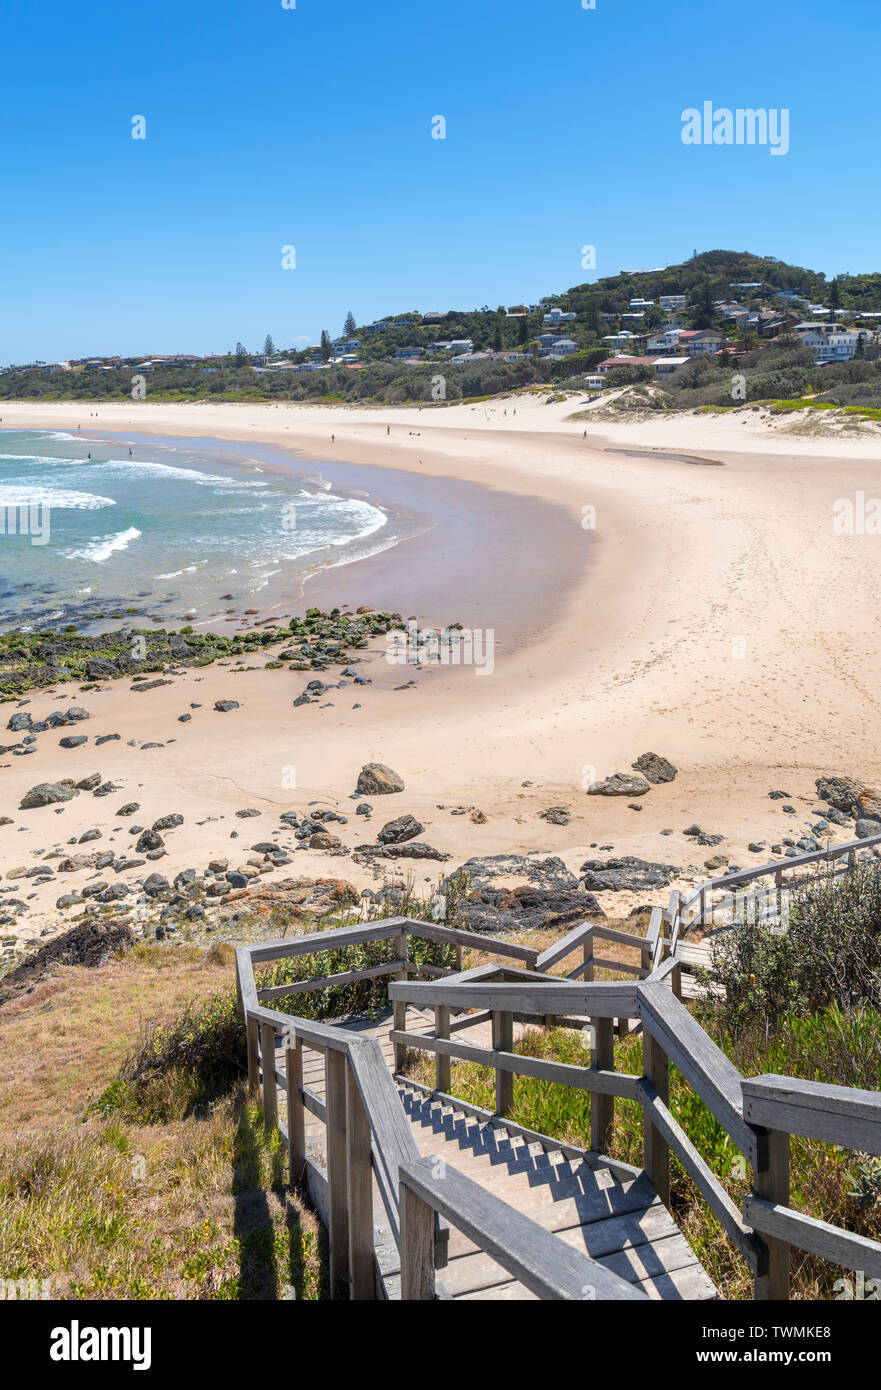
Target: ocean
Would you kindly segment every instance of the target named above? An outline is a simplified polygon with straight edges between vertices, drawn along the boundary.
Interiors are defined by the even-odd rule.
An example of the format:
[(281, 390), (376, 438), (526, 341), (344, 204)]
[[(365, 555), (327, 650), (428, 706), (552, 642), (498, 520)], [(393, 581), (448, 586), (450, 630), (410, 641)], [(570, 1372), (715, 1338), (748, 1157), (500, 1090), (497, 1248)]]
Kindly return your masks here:
[(291, 603), (300, 593), (303, 581), (317, 571), (369, 555), (395, 543), (395, 517), (372, 500), (336, 494), (320, 476), (319, 467), (274, 451), (208, 441), (217, 448), (192, 447), (191, 441), (127, 440), (47, 430), (0, 430), (0, 627), (35, 631), (75, 623), (83, 630), (100, 630), (123, 618), (158, 619), (166, 625), (208, 622), (230, 606), (218, 601), (231, 593), (237, 608), (264, 608), (271, 594)]

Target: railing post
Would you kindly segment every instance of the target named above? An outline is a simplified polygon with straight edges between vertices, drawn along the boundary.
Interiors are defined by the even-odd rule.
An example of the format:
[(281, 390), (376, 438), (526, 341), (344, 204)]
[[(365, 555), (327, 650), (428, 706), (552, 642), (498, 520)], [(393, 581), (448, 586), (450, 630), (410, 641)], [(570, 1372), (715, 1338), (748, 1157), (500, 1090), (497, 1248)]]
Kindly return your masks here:
[(328, 1206), (329, 1264), (331, 1298), (336, 1299), (348, 1298), (349, 1268), (349, 1240), (346, 1129), (346, 1054), (339, 1049), (328, 1047), (325, 1055)]
[[(513, 1012), (492, 1011), (492, 1045), (495, 1050), (513, 1052)], [(496, 1067), (495, 1072), (495, 1085), (496, 1113), (501, 1116), (509, 1115), (513, 1106), (513, 1073)]]
[[(406, 1001), (396, 1000), (393, 1003), (393, 1024), (396, 1031), (406, 1031)], [(396, 958), (406, 961), (408, 957), (408, 938), (405, 932), (394, 938), (394, 948), (396, 952)], [(394, 1065), (396, 1073), (402, 1072), (406, 1053), (406, 1045), (399, 1043), (394, 1043)], [(395, 977), (399, 980), (406, 982), (408, 978), (408, 972), (406, 967)]]
[(583, 947), (583, 959), (584, 967), (582, 973), (582, 979), (587, 982), (594, 981), (594, 966), (593, 962), (594, 954), (594, 944), (592, 933), (585, 941)]
[(267, 1129), (277, 1128), (278, 1116), (275, 1059), (275, 1029), (273, 1024), (263, 1024), (261, 1028), (261, 1054), (263, 1078), (263, 1105), (264, 1121)]
[[(591, 1091), (590, 1100), (590, 1145), (592, 1150), (602, 1154), (609, 1154), (612, 1144), (614, 1117), (614, 1096)], [(612, 1020), (608, 1018), (593, 1018), (591, 1022), (594, 1040), (591, 1058), (591, 1070), (614, 1070), (614, 1036)]]
[[(756, 1194), (783, 1206), (788, 1206), (790, 1194), (790, 1134), (784, 1131), (767, 1130), (767, 1153), (760, 1156), (761, 1167), (757, 1166), (754, 1171), (754, 1190)], [(790, 1294), (790, 1246), (785, 1240), (762, 1235), (768, 1249), (767, 1272), (756, 1274), (754, 1295), (755, 1301), (788, 1301)]]
[(401, 1301), (424, 1301), (433, 1299), (435, 1294), (434, 1245), (434, 1212), (430, 1205), (406, 1185), (406, 1179), (402, 1176), (399, 1187), (400, 1250), (401, 1270)]
[(303, 1079), (302, 1044), (300, 1038), (289, 1038), (285, 1050), (285, 1061), (288, 1143), (289, 1151), (289, 1180), (291, 1187), (299, 1186), (304, 1179), (306, 1166), (305, 1143), (305, 1110), (302, 1092)]
[(349, 1233), (349, 1295), (351, 1299), (360, 1301), (375, 1300), (376, 1284), (373, 1219), (373, 1181), (370, 1126), (351, 1066), (345, 1065), (346, 1109), (347, 1185)]
[[(436, 1056), (436, 1089), (445, 1094), (449, 1094), (451, 1085), (451, 1057), (438, 1052)], [(437, 1038), (450, 1039), (450, 1007), (446, 1005), (436, 1005), (434, 1010), (435, 1018), (435, 1034)]]
[[(668, 1207), (670, 1199), (670, 1170), (668, 1145), (654, 1125), (648, 1115), (644, 1114), (643, 1123), (644, 1145), (644, 1167), (661, 1201)], [(669, 1101), (669, 1060), (661, 1045), (648, 1031), (644, 1021), (643, 1060), (644, 1074), (665, 1106)]]
[(259, 1024), (257, 1019), (249, 1015), (246, 1024), (247, 1047), (248, 1083), (249, 1092), (252, 1097), (256, 1096), (259, 1090)]

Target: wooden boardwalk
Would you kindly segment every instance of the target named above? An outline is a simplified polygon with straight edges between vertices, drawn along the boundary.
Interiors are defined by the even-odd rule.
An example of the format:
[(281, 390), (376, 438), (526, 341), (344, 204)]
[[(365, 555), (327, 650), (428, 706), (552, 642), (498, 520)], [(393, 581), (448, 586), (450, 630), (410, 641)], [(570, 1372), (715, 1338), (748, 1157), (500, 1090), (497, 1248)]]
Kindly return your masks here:
[[(714, 1286), (644, 1173), (622, 1165), (595, 1167), (549, 1141), (530, 1142), (500, 1121), (476, 1117), (455, 1105), (443, 1103), (403, 1080), (398, 1081), (398, 1094), (421, 1155), (436, 1155), (542, 1227), (657, 1300), (699, 1300), (717, 1297)], [(438, 1271), (438, 1293), (453, 1300), (532, 1300), (536, 1296), (458, 1231), (450, 1229), (447, 1265)], [(378, 1261), (387, 1298), (400, 1297), (399, 1257), (378, 1192), (374, 1189), (374, 1222)], [(389, 1037), (393, 1022), (390, 1009), (377, 1023), (361, 1017), (334, 1024), (376, 1040), (391, 1071), (394, 1066), (394, 1046)], [(308, 1047), (303, 1052), (303, 1086), (325, 1099), (325, 1057)], [(317, 1163), (326, 1167), (326, 1133), (323, 1121), (307, 1114), (306, 1149)], [(457, 1035), (463, 1041), (490, 1046), (490, 1024), (482, 1023)], [(432, 1029), (433, 1016), (411, 1007), (408, 1016), (409, 1030)], [(279, 1114), (285, 1115), (285, 1088), (278, 1085)], [(284, 1072), (284, 1051), (277, 1049), (277, 1070)], [(592, 1298), (590, 1286), (585, 1288), (585, 1300)]]

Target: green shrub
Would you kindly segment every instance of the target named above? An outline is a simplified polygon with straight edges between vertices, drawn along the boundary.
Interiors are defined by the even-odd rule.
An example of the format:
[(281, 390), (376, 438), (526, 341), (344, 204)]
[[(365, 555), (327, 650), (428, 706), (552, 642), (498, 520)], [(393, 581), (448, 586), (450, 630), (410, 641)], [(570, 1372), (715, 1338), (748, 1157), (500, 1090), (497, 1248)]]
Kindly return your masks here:
[(703, 988), (703, 1011), (731, 1033), (759, 1028), (767, 1037), (775, 1033), (786, 1016), (814, 1014), (836, 1005), (845, 1011), (866, 1007), (881, 1009), (881, 865), (869, 859), (857, 863), (850, 874), (834, 880), (829, 873), (820, 873), (792, 890), (787, 928), (777, 931), (756, 920), (741, 921), (713, 938), (710, 967), (695, 972)]

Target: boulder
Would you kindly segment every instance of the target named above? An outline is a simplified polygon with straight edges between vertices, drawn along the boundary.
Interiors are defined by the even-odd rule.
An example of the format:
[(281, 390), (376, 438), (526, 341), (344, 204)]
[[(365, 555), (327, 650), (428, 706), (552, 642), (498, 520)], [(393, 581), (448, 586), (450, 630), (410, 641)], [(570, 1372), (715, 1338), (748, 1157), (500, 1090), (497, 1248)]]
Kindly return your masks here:
[(592, 784), (588, 788), (588, 795), (617, 796), (642, 796), (650, 790), (650, 784), (641, 776), (633, 776), (623, 773), (616, 773), (600, 781)]
[(118, 809), (117, 816), (126, 817), (133, 815), (140, 809), (139, 803), (127, 803)]
[(652, 752), (643, 754), (631, 765), (633, 769), (642, 774), (650, 783), (655, 784), (670, 782), (674, 780), (677, 773), (677, 768), (665, 758)]
[(818, 795), (820, 799), (827, 802), (837, 810), (846, 813), (851, 813), (855, 806), (861, 793), (864, 789), (860, 783), (851, 778), (843, 777), (819, 777), (815, 783)]
[(154, 829), (147, 829), (142, 832), (136, 843), (136, 852), (142, 854), (150, 851), (154, 851), (164, 849), (164, 842), (161, 836)]
[(403, 780), (400, 776), (386, 765), (379, 763), (368, 763), (363, 766), (358, 776), (356, 790), (360, 793), (366, 795), (379, 795), (403, 792), (405, 788)]
[(855, 830), (856, 837), (860, 839), (866, 839), (881, 834), (881, 821), (861, 817), (856, 821)]
[(24, 711), (20, 711), (12, 715), (7, 724), (7, 729), (14, 732), (19, 732), (26, 731), (32, 727), (32, 716)]
[(338, 837), (326, 831), (322, 830), (312, 834), (309, 839), (309, 849), (327, 850), (337, 848), (341, 846), (341, 841)]
[(239, 702), (232, 700), (217, 700), (214, 704), (214, 709), (220, 712), (229, 712), (229, 711), (240, 708)]
[(424, 831), (425, 827), (409, 813), (385, 824), (378, 832), (377, 839), (382, 844), (397, 844), (414, 839)]
[(183, 816), (177, 813), (172, 813), (162, 817), (153, 823), (152, 830), (155, 832), (172, 829), (183, 824), (184, 820)]
[(68, 801), (77, 795), (77, 790), (66, 782), (38, 784), (29, 790), (22, 799), (21, 804), (22, 809), (28, 809)]
[(89, 791), (95, 791), (101, 784), (101, 773), (92, 773), (76, 782), (76, 787), (78, 790)]
[(63, 737), (59, 742), (60, 747), (67, 749), (71, 749), (85, 744), (88, 740), (88, 736), (81, 735)]
[(552, 824), (564, 826), (570, 825), (571, 813), (568, 807), (564, 806), (553, 806), (539, 813), (539, 817)]
[(162, 893), (170, 890), (169, 880), (162, 875), (157, 873), (152, 873), (145, 881), (143, 887), (144, 893), (149, 897), (155, 897)]

